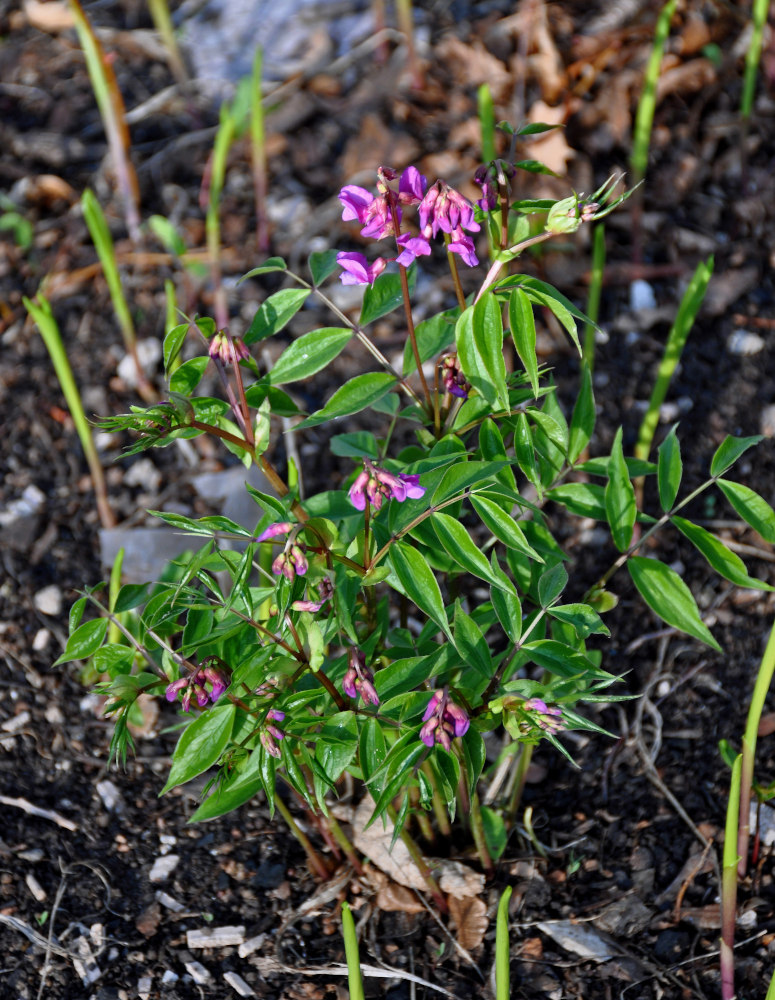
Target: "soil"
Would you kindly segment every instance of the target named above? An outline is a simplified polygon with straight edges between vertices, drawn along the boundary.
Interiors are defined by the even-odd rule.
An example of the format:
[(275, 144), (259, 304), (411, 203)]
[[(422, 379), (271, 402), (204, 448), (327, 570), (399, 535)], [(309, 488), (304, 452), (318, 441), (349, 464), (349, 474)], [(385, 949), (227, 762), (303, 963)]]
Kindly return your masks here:
[[(739, 746), (754, 678), (775, 611), (772, 597), (726, 585), (676, 535), (662, 534), (657, 549), (689, 582), (724, 654), (661, 627), (622, 580), (603, 663), (636, 699), (602, 707), (593, 717), (612, 737), (567, 735), (576, 768), (550, 748), (538, 750), (525, 793), (535, 837), (519, 826), (484, 893), (490, 927), (468, 962), (442, 918), (376, 908), (368, 886), (343, 871), (331, 891), (313, 882), (298, 844), (260, 799), (209, 825), (187, 825), (202, 786), (159, 797), (174, 739), (172, 709), (150, 722), (124, 772), (107, 769), (111, 727), (83, 681), (82, 665), (51, 666), (65, 644), (68, 606), (80, 588), (101, 579), (99, 524), (89, 472), (44, 346), (21, 302), (45, 284), (89, 413), (120, 413), (140, 400), (116, 369), (125, 352), (78, 202), (85, 187), (94, 189), (108, 214), (140, 338), (161, 337), (165, 278), (175, 279), (183, 309), (212, 311), (210, 284), (187, 278), (149, 234), (138, 247), (128, 240), (99, 117), (75, 32), (54, 22), (67, 8), (57, 4), (0, 3), (0, 177), (3, 213), (18, 212), (31, 238), (0, 244), (0, 403), (2, 410), (0, 510), (5, 516), (28, 488), (38, 512), (3, 521), (0, 593), (0, 996), (10, 998), (255, 997), (297, 1000), (346, 996), (344, 976), (315, 974), (343, 960), (338, 904), (348, 896), (362, 922), (362, 963), (413, 974), (459, 998), (491, 994), (495, 904), (510, 884), (512, 997), (628, 999), (718, 997), (718, 865), (729, 777), (716, 746), (723, 738)], [(642, 207), (632, 199), (607, 222), (607, 269), (594, 378), (601, 415), (592, 451), (603, 454), (620, 422), (631, 450), (676, 306), (697, 262), (715, 253), (715, 278), (670, 390), (661, 434), (679, 418), (688, 485), (698, 483), (723, 436), (775, 433), (774, 257), (775, 51), (767, 42), (750, 128), (742, 132), (738, 111), (750, 5), (686, 0), (675, 18), (662, 75)], [(270, 249), (301, 268), (310, 250), (358, 247), (351, 229), (339, 222), (338, 188), (348, 181), (371, 185), (374, 166), (415, 164), (475, 195), (470, 179), (478, 162), (477, 86), (490, 82), (499, 118), (559, 121), (567, 127), (524, 154), (550, 160), (562, 179), (527, 177), (525, 196), (593, 189), (628, 163), (634, 111), (659, 7), (655, 4), (453, 2), (415, 4), (423, 84), (414, 90), (403, 44), (391, 34), (385, 50), (354, 50), (346, 61), (310, 62), (288, 80), (267, 122), (270, 181)], [(202, 85), (176, 86), (142, 4), (127, 1), (87, 8), (112, 59), (131, 119), (132, 155), (140, 182), (142, 215), (171, 215), (190, 249), (205, 245), (199, 194), (219, 114)], [(151, 467), (117, 456), (116, 445), (105, 451), (110, 502), (119, 522), (144, 525), (143, 509), (166, 505), (198, 514), (210, 509), (190, 485), (193, 473), (225, 467), (231, 459), (218, 451), (152, 452)], [(234, 281), (258, 262), (248, 146), (240, 140), (230, 159), (223, 203), (223, 271), (229, 283), (233, 333), (245, 327), (272, 284)], [(763, 1000), (775, 962), (775, 893), (769, 847), (739, 889), (737, 996)], [(583, 306), (590, 258), (587, 234), (524, 263)], [(744, 551), (750, 574), (775, 583), (773, 547), (739, 526), (722, 497), (690, 513)], [(615, 555), (608, 543), (566, 538), (580, 595)], [(771, 502), (775, 494), (775, 450), (767, 439), (737, 465), (737, 476)], [(561, 388), (578, 372), (574, 355), (549, 317), (543, 316), (539, 345)], [(323, 455), (314, 431), (301, 445), (310, 491), (348, 473)], [(366, 360), (353, 349), (333, 374), (301, 388), (300, 403), (311, 410)], [(393, 999), (432, 995), (430, 988), (397, 978), (366, 978), (367, 996)], [(235, 927), (235, 944), (193, 950), (186, 932)], [(775, 747), (760, 739), (756, 772), (763, 785), (775, 778)], [(632, 280), (649, 281), (656, 308), (629, 311)], [(289, 328), (295, 334), (329, 322), (324, 314), (305, 310)], [(384, 351), (400, 348), (399, 331), (384, 321), (375, 334)], [(568, 920), (598, 948), (557, 936)], [(160, 882), (151, 869), (170, 854), (180, 860)], [(88, 953), (101, 973), (90, 981)]]

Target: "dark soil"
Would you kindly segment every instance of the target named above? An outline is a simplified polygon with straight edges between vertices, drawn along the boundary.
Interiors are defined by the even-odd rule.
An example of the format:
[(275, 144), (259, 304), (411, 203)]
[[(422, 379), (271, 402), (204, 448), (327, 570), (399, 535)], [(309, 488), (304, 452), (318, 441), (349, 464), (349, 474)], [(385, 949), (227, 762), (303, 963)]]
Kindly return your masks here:
[[(94, 498), (85, 460), (42, 341), (21, 304), (45, 283), (89, 413), (117, 413), (140, 401), (117, 374), (122, 342), (78, 202), (84, 187), (93, 187), (109, 215), (140, 338), (162, 335), (165, 277), (177, 280), (180, 306), (191, 312), (212, 310), (212, 290), (183, 278), (150, 235), (139, 248), (128, 241), (95, 102), (73, 30), (40, 30), (15, 3), (0, 3), (0, 183), (8, 202), (31, 225), (32, 243), (19, 247), (8, 230), (0, 247), (1, 512), (33, 485), (43, 495), (39, 512), (0, 529), (4, 575), (0, 583), (0, 997), (15, 998), (231, 997), (240, 995), (224, 976), (236, 972), (257, 997), (300, 1000), (346, 995), (343, 977), (312, 974), (343, 959), (338, 902), (347, 896), (363, 918), (362, 962), (411, 972), (460, 998), (490, 994), (495, 920), (468, 965), (443, 926), (427, 916), (376, 909), (368, 886), (346, 876), (320, 897), (296, 842), (259, 799), (219, 822), (188, 826), (201, 786), (158, 797), (174, 742), (172, 709), (151, 720), (124, 772), (107, 771), (110, 726), (75, 666), (51, 667), (65, 643), (68, 606), (79, 588), (103, 578)], [(661, 627), (617, 576), (620, 605), (607, 621), (615, 638), (604, 647), (604, 667), (625, 677), (621, 689), (644, 697), (602, 708), (595, 718), (614, 738), (567, 736), (577, 769), (548, 747), (537, 753), (525, 798), (544, 857), (521, 829), (515, 832), (485, 897), (491, 919), (502, 887), (512, 884), (511, 933), (513, 997), (628, 998), (718, 997), (718, 845), (722, 838), (729, 775), (716, 746), (722, 738), (739, 745), (754, 679), (775, 610), (772, 598), (724, 584), (675, 534), (663, 533), (657, 550), (689, 583), (725, 655)], [(753, 119), (744, 146), (738, 111), (748, 5), (686, 0), (671, 32), (640, 222), (630, 201), (607, 224), (608, 267), (602, 318), (609, 338), (596, 349), (596, 395), (602, 410), (593, 451), (603, 454), (620, 422), (630, 450), (681, 293), (698, 260), (715, 253), (715, 278), (669, 394), (674, 410), (659, 433), (680, 417), (687, 484), (698, 483), (724, 435), (773, 434), (775, 393), (774, 291), (775, 213), (773, 51), (766, 49)], [(633, 115), (659, 5), (637, 3), (624, 21), (617, 5), (525, 2), (517, 12), (506, 1), (476, 4), (429, 2), (416, 5), (426, 82), (413, 91), (402, 46), (391, 40), (384, 64), (369, 50), (347, 64), (311, 65), (290, 81), (269, 120), (271, 250), (301, 269), (310, 250), (356, 246), (352, 230), (339, 223), (338, 189), (348, 181), (371, 185), (374, 166), (415, 164), (475, 194), (469, 182), (477, 163), (476, 87), (490, 81), (500, 118), (562, 121), (559, 153), (537, 146), (526, 153), (568, 168), (562, 181), (527, 178), (524, 193), (589, 191), (627, 164)], [(170, 214), (192, 249), (205, 245), (199, 192), (218, 112), (196, 83), (133, 121), (132, 140), (144, 215)], [(159, 479), (129, 476), (136, 459), (117, 459), (108, 467), (109, 499), (120, 522), (144, 524), (143, 508), (169, 505), (198, 514), (208, 509), (190, 486), (191, 473), (230, 464), (228, 455), (199, 449), (193, 470), (173, 449), (150, 453)], [(174, 83), (160, 50), (148, 45), (146, 6), (129, 1), (88, 8), (114, 64), (128, 110)], [(763, 1000), (775, 962), (775, 895), (768, 848), (741, 887), (737, 985), (739, 998)], [(223, 203), (224, 274), (232, 281), (258, 263), (248, 148), (240, 141), (232, 154)], [(588, 235), (525, 263), (583, 306), (589, 259)], [(734, 524), (733, 513), (719, 497), (690, 513), (744, 551), (750, 574), (773, 582), (773, 548)], [(603, 538), (590, 546), (571, 534), (566, 540), (581, 594), (616, 555)], [(737, 476), (771, 502), (775, 496), (775, 455), (769, 439), (737, 465)], [(547, 316), (539, 344), (561, 387), (577, 373), (573, 353)], [(248, 954), (234, 946), (189, 951), (186, 931), (236, 926), (259, 943)], [(315, 433), (301, 442), (309, 491), (348, 473), (327, 458)], [(553, 922), (571, 919), (609, 944), (602, 961), (552, 935)], [(233, 333), (244, 327), (271, 286), (253, 281), (230, 291)], [(367, 978), (367, 995), (395, 999), (432, 994), (404, 979)], [(659, 308), (629, 316), (628, 287), (634, 277), (651, 282)], [(775, 778), (773, 741), (761, 739), (756, 770), (763, 784)], [(322, 379), (299, 389), (301, 406), (318, 407), (334, 384)], [(181, 859), (167, 881), (150, 881), (153, 863), (169, 852)], [(76, 958), (87, 943), (102, 974), (89, 985)], [(383, 351), (396, 351), (402, 340), (387, 321), (375, 333)], [(62, 610), (47, 614), (34, 597), (54, 585)], [(303, 312), (291, 332), (328, 324), (324, 313)], [(354, 349), (331, 379), (367, 363)], [(749, 334), (748, 354), (729, 350), (735, 330)], [(706, 855), (687, 818), (714, 844)], [(50, 815), (29, 815), (21, 799)]]

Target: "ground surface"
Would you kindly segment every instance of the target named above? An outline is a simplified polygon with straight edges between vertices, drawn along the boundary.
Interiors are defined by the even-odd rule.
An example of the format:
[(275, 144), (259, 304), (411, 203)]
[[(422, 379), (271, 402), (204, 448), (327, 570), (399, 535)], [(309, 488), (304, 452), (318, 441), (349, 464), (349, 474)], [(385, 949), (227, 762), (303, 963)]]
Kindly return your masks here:
[[(240, 995), (224, 976), (237, 973), (257, 997), (298, 999), (342, 995), (342, 977), (311, 974), (342, 959), (337, 908), (352, 881), (301, 910), (316, 890), (295, 842), (258, 801), (206, 827), (185, 824), (196, 806), (196, 789), (158, 799), (173, 735), (158, 735), (174, 714), (152, 721), (125, 773), (107, 772), (108, 728), (76, 667), (51, 668), (65, 641), (67, 608), (77, 588), (102, 578), (98, 524), (88, 472), (41, 339), (26, 319), (20, 296), (35, 294), (44, 279), (90, 414), (121, 412), (137, 399), (116, 369), (124, 351), (77, 200), (89, 185), (108, 209), (140, 337), (159, 338), (164, 316), (163, 278), (175, 277), (184, 309), (211, 309), (208, 285), (187, 284), (150, 235), (139, 248), (127, 241), (93, 96), (74, 34), (51, 23), (59, 4), (0, 5), (0, 186), (31, 229), (30, 245), (0, 245), (0, 448), (3, 576), (0, 585), (0, 859), (0, 995), (11, 998), (228, 997)], [(603, 664), (645, 699), (602, 710), (598, 720), (620, 738), (568, 741), (579, 771), (551, 751), (539, 751), (525, 798), (547, 857), (515, 833), (485, 898), (491, 915), (501, 887), (512, 884), (512, 967), (514, 997), (717, 997), (718, 883), (712, 860), (722, 830), (728, 776), (716, 750), (719, 738), (739, 743), (755, 672), (775, 611), (772, 599), (724, 585), (676, 537), (665, 534), (659, 552), (682, 570), (725, 652), (723, 657), (660, 627), (623, 586)], [(309, 250), (352, 246), (353, 233), (340, 226), (336, 190), (348, 180), (369, 185), (376, 164), (416, 165), (465, 188), (478, 162), (477, 85), (490, 82), (500, 118), (560, 121), (567, 129), (529, 152), (568, 176), (548, 189), (589, 191), (627, 163), (634, 107), (657, 16), (654, 3), (609, 4), (455, 3), (417, 5), (424, 86), (412, 91), (403, 47), (390, 35), (383, 63), (368, 46), (339, 62), (324, 30), (314, 35), (269, 121), (271, 249), (301, 267)], [(627, 206), (610, 220), (603, 316), (608, 342), (597, 345), (596, 392), (602, 411), (595, 449), (602, 453), (620, 421), (630, 448), (682, 288), (699, 260), (714, 252), (717, 273), (670, 393), (669, 423), (680, 417), (688, 479), (698, 482), (724, 434), (773, 434), (775, 391), (773, 292), (775, 153), (772, 52), (767, 50), (744, 166), (738, 108), (748, 6), (688, 0), (674, 24), (661, 85), (640, 229)], [(174, 84), (141, 5), (130, 1), (89, 8), (111, 54), (131, 118), (144, 218), (155, 211), (172, 217), (191, 249), (204, 243), (199, 191), (218, 114), (200, 86), (168, 91), (159, 106), (144, 103)], [(484, 994), (480, 978), (428, 914), (385, 913), (366, 902), (362, 960), (412, 972), (462, 998)], [(140, 526), (144, 508), (166, 505), (196, 513), (208, 509), (189, 483), (194, 472), (219, 469), (223, 454), (194, 453), (194, 467), (171, 451), (109, 465), (109, 498), (119, 521)], [(762, 1000), (775, 960), (775, 901), (771, 859), (766, 855), (741, 893), (738, 996)], [(232, 279), (258, 263), (247, 149), (236, 146), (224, 194), (224, 272)], [(583, 305), (589, 253), (583, 238), (572, 252), (558, 248), (526, 264)], [(772, 547), (732, 525), (732, 512), (720, 501), (692, 513), (733, 542), (748, 546), (750, 573), (775, 582)], [(741, 479), (771, 501), (775, 495), (775, 453), (770, 439), (737, 468)], [(572, 380), (575, 362), (559, 333), (548, 325), (540, 331), (543, 359)], [(268, 288), (251, 282), (231, 293), (232, 330), (245, 327)], [(596, 545), (594, 559), (569, 535), (581, 593), (614, 555)], [(243, 943), (192, 952), (186, 931), (238, 926)], [(321, 442), (312, 436), (301, 444), (311, 488), (343, 473), (319, 457)], [(557, 931), (575, 918), (605, 951), (599, 963)], [(629, 284), (637, 276), (652, 283), (657, 308), (629, 315)], [(368, 996), (431, 996), (404, 980), (368, 979)], [(775, 778), (773, 741), (761, 739), (758, 767), (764, 783)], [(492, 965), (493, 923), (473, 958), (486, 978)], [(305, 386), (302, 404), (314, 409), (330, 392), (330, 382)], [(180, 861), (165, 881), (151, 881), (153, 863), (172, 853)], [(714, 845), (707, 858), (675, 803)], [(83, 964), (87, 946), (102, 974), (89, 986)], [(36, 513), (14, 517), (7, 513), (25, 492)], [(377, 336), (388, 353), (400, 343), (387, 323)], [(325, 323), (325, 317), (304, 315), (294, 333)], [(351, 372), (364, 361), (355, 352), (343, 359)], [(546, 190), (546, 182), (528, 180), (524, 191)], [(19, 799), (48, 813), (30, 816)]]

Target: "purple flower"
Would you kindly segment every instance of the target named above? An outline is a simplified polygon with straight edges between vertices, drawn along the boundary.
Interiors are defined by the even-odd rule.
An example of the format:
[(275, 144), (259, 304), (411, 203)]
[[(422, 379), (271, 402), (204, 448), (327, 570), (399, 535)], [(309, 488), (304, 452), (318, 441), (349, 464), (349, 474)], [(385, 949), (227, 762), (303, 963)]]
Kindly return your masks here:
[(552, 734), (563, 730), (565, 725), (562, 715), (562, 709), (556, 705), (549, 705), (540, 698), (531, 698), (524, 702), (523, 708), (534, 716), (532, 720), (538, 727)]
[(274, 538), (282, 534), (286, 534), (292, 529), (293, 525), (291, 522), (280, 522), (269, 525), (256, 539), (256, 542), (263, 542)]
[(395, 212), (396, 220), (400, 223), (402, 214), (400, 207), (391, 204), (391, 198), (395, 198), (390, 193), (374, 198), (366, 211), (366, 223), (361, 230), (361, 236), (366, 238), (381, 239), (395, 232), (393, 213)]
[(465, 235), (459, 227), (452, 232), (450, 241), (448, 244), (448, 250), (461, 256), (465, 264), (470, 267), (477, 266), (479, 262), (475, 251), (475, 247), (473, 241), (470, 236)]
[(373, 682), (373, 673), (366, 666), (365, 657), (360, 649), (351, 647), (348, 654), (348, 669), (343, 678), (342, 687), (345, 694), (349, 697), (355, 699), (359, 694), (364, 701), (378, 707), (380, 701)]
[(477, 233), (480, 228), (474, 217), (473, 207), (469, 201), (443, 181), (438, 180), (428, 191), (420, 204), (418, 211), (423, 235), (437, 235), (439, 231), (452, 235), (456, 229), (464, 229)]
[(449, 700), (447, 690), (443, 689), (435, 692), (430, 701), (423, 716), (424, 723), (420, 731), (420, 739), (427, 747), (433, 747), (436, 742), (449, 751), (452, 739), (456, 737), (462, 737), (468, 730), (470, 723), (467, 713), (459, 706)]
[(445, 390), (454, 396), (463, 399), (467, 399), (470, 391), (471, 387), (461, 370), (459, 360), (457, 354), (448, 354), (442, 358), (441, 366), (442, 368), (442, 378)]
[(380, 510), (384, 499), (395, 499), (401, 503), (408, 498), (415, 499), (422, 497), (426, 488), (419, 485), (419, 474), (400, 474), (396, 475), (365, 460), (363, 469), (356, 477), (349, 491), (350, 500), (358, 510), (365, 510), (368, 501), (376, 510)]
[(343, 205), (342, 219), (345, 221), (356, 220), (362, 225), (366, 223), (366, 213), (371, 203), (375, 200), (375, 196), (365, 189), (355, 185), (348, 185), (342, 188), (338, 196)]
[(482, 198), (476, 202), (478, 206), (482, 211), (491, 211), (496, 208), (498, 199), (498, 188), (489, 165), (483, 165), (478, 168), (474, 175), (474, 181), (482, 190)]
[(408, 233), (399, 236), (396, 241), (397, 245), (404, 249), (396, 259), (401, 266), (408, 267), (419, 256), (430, 255), (431, 249), (429, 241), (423, 235), (415, 236)]
[(399, 190), (398, 199), (401, 204), (417, 204), (422, 200), (426, 187), (426, 178), (420, 174), (416, 167), (410, 165), (402, 174), (399, 184)]
[(373, 284), (376, 279), (386, 268), (387, 260), (378, 257), (370, 266), (364, 255), (356, 252), (339, 252), (337, 256), (337, 263), (342, 267), (344, 272), (339, 278), (344, 285), (363, 284)]
[[(227, 688), (229, 683), (225, 663), (220, 669), (212, 665), (212, 657), (205, 661), (205, 665), (171, 683), (167, 687), (165, 694), (166, 699), (171, 702), (176, 700), (179, 693), (183, 691), (181, 704), (184, 711), (189, 712), (192, 698), (200, 709), (205, 708), (209, 702), (214, 704), (221, 696)], [(215, 658), (218, 663), (223, 662)]]
[(225, 329), (215, 334), (210, 343), (208, 352), (211, 359), (218, 360), (227, 365), (246, 360), (250, 357), (249, 351), (243, 340), (239, 337), (231, 338)]

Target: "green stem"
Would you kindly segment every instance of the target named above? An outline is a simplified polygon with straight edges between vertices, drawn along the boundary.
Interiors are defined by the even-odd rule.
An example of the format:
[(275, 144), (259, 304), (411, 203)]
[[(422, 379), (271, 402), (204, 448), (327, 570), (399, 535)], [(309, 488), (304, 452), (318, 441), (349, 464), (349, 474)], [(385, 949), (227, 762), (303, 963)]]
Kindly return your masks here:
[(583, 356), (589, 365), (590, 373), (594, 368), (596, 329), (598, 317), (602, 290), (606, 256), (605, 229), (604, 224), (600, 223), (593, 230), (593, 247), (592, 264), (589, 289), (587, 301), (587, 316), (590, 321), (585, 324)]
[(424, 373), (419, 353), (412, 313), (411, 301), (408, 284), (407, 269), (399, 263), (399, 272), (406, 322), (416, 366), (425, 398), (425, 407), (429, 416), (433, 411), (433, 404), (430, 392)]
[(505, 812), (509, 825), (513, 825), (518, 810), (521, 802), (529, 766), (532, 760), (533, 746), (525, 743), (517, 760), (513, 786), (507, 807)]
[(438, 788), (435, 776), (427, 760), (422, 763), (422, 769), (429, 781), (433, 789), (432, 800), (432, 806), (437, 826), (441, 835), (446, 838), (451, 837), (451, 828), (446, 807)]
[(740, 790), (742, 755), (738, 755), (733, 764), (726, 818), (721, 894), (721, 918), (722, 922), (720, 952), (721, 992), (722, 1000), (735, 1000), (734, 980), (734, 943), (737, 891), (737, 838), (739, 819)]
[(486, 874), (490, 876), (494, 869), (493, 863), (488, 850), (485, 836), (480, 803), (478, 794), (475, 791), (471, 797), (471, 806), (470, 817), (471, 829), (478, 856)]
[(328, 881), (330, 873), (325, 863), (313, 846), (309, 839), (299, 827), (285, 804), (279, 795), (275, 793), (274, 804), (280, 814), (286, 822), (292, 835), (297, 840), (304, 850), (313, 873), (323, 881)]
[[(441, 913), (448, 913), (448, 907), (445, 899), (438, 886), (427, 861), (406, 828), (402, 826), (400, 836), (429, 891)], [(391, 821), (395, 826), (397, 819), (396, 809), (392, 806), (388, 806), (387, 813)]]
[(363, 867), (354, 847), (335, 818), (330, 813), (325, 818), (333, 839), (348, 859), (353, 869), (359, 876), (363, 874)]

